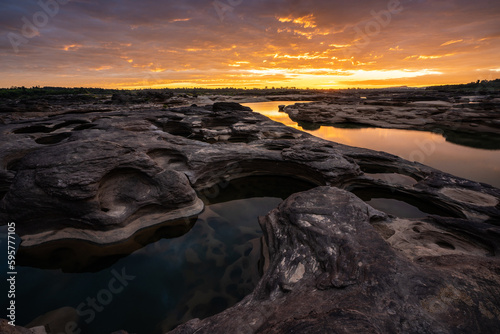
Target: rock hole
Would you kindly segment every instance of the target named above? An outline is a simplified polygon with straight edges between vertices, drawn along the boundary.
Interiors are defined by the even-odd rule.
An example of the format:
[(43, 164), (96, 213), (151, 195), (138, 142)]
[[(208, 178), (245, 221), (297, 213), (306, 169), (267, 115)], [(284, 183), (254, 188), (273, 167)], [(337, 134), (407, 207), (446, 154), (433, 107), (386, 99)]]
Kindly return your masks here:
[[(292, 177), (269, 175), (255, 176), (257, 175), (233, 179), (210, 188), (199, 189), (198, 192), (201, 198), (209, 198), (211, 203), (218, 203), (254, 197), (272, 197), (284, 199), (288, 198), (292, 193), (313, 189), (316, 185), (308, 181)], [(208, 224), (213, 224), (209, 219)]]
[(179, 121), (168, 121), (167, 123), (163, 125), (163, 131), (173, 135), (180, 136), (187, 138), (193, 134), (193, 132), (191, 128), (188, 124), (183, 123)]
[(436, 244), (440, 247), (444, 249), (456, 250), (455, 249), (455, 247), (451, 244), (445, 241), (441, 240), (439, 241), (437, 241)]
[(233, 143), (248, 143), (252, 141), (251, 138), (243, 136), (231, 136), (228, 140), (228, 142)]
[(276, 151), (281, 151), (284, 149), (290, 148), (290, 144), (285, 140), (280, 141), (276, 140), (272, 140), (274, 141), (264, 144), (264, 147), (269, 150)]
[[(185, 322), (193, 317), (192, 313), (204, 317), (220, 312), (242, 299), (256, 286), (263, 268), (259, 267), (262, 234), (256, 217), (264, 215), (278, 205), (281, 197), (286, 198), (305, 187), (310, 189), (315, 186), (295, 178), (270, 176), (266, 177), (253, 176), (220, 185), (220, 196), (215, 199), (195, 225), (196, 217), (188, 227), (184, 219), (176, 223), (168, 222), (162, 228), (146, 229), (126, 242), (103, 248), (96, 245), (61, 241), (75, 249), (79, 258), (67, 252), (61, 255), (69, 256), (55, 265), (68, 266), (70, 271), (82, 268), (104, 269), (108, 259), (116, 262), (118, 257), (130, 254), (128, 258), (123, 258), (126, 273), (132, 275), (136, 272), (142, 272), (133, 283), (139, 286), (146, 286), (154, 292), (146, 302), (148, 309), (132, 303), (137, 294), (126, 289), (120, 297), (125, 299), (120, 308), (130, 311), (130, 307), (135, 307), (134, 312), (138, 312), (138, 318), (151, 317), (155, 321), (144, 332), (154, 332), (154, 326), (161, 321), (170, 329), (179, 323), (173, 318), (183, 318)], [(109, 210), (107, 216), (120, 215), (123, 209), (129, 209), (133, 204), (128, 199), (140, 196), (149, 181), (149, 176), (138, 170), (121, 168), (110, 171), (100, 182), (96, 199), (103, 211)], [(143, 252), (133, 252), (138, 248), (155, 241), (159, 243), (148, 247), (148, 258), (159, 263), (150, 263), (144, 273), (144, 261)], [(92, 284), (83, 294), (94, 293), (110, 280), (107, 275), (102, 275), (102, 280)], [(184, 252), (188, 247), (201, 261), (196, 263), (185, 260)], [(156, 154), (169, 154), (168, 159), (183, 159), (175, 156), (175, 150), (166, 148)], [(275, 194), (280, 197), (246, 198), (248, 192), (269, 196)], [(253, 251), (241, 259), (242, 253), (249, 242), (253, 242)], [(60, 293), (62, 305), (73, 304), (70, 296)], [(224, 256), (215, 256), (222, 261), (218, 268), (212, 258), (222, 250)], [(89, 332), (100, 332), (95, 324), (90, 324)], [(154, 206), (143, 207), (144, 212), (154, 212)], [(168, 300), (169, 304), (156, 307), (163, 300)], [(33, 258), (34, 267), (40, 266), (40, 262)], [(231, 203), (222, 203), (221, 198), (227, 198)], [(38, 256), (41, 252), (29, 249)], [(234, 291), (233, 296), (223, 291)], [(26, 294), (25, 298), (31, 300), (32, 296)], [(161, 212), (164, 207), (156, 206)], [(251, 240), (241, 240), (240, 236)], [(182, 236), (178, 239), (165, 239)], [(143, 214), (137, 210), (138, 217)], [(79, 277), (71, 275), (78, 281)], [(154, 156), (156, 152), (148, 152)], [(76, 304), (81, 301), (77, 297)]]
[(286, 148), (288, 147), (285, 147), (277, 145), (266, 145), (266, 149), (268, 150), (275, 151), (281, 151)]
[(41, 125), (37, 125), (35, 126), (26, 127), (18, 129), (17, 129), (12, 132), (15, 134), (24, 134), (43, 133), (49, 133), (53, 131), (52, 129), (46, 126)]
[(53, 136), (42, 137), (35, 140), (36, 143), (44, 145), (50, 145), (59, 143), (64, 140), (71, 136), (71, 134), (69, 133), (60, 133), (62, 134), (51, 135)]
[(97, 195), (98, 200), (103, 212), (107, 212), (111, 216), (119, 217), (127, 214), (127, 212), (135, 210), (136, 205), (148, 198), (152, 197), (151, 193), (155, 188), (152, 184), (151, 179), (145, 174), (137, 170), (124, 168), (125, 169), (116, 169), (110, 172), (101, 179)]
[(183, 169), (187, 168), (187, 159), (182, 154), (175, 150), (167, 149), (154, 149), (147, 153), (150, 158), (155, 161), (158, 166), (164, 169)]
[(177, 158), (171, 158), (169, 162), (173, 164), (184, 163), (185, 161), (183, 159)]

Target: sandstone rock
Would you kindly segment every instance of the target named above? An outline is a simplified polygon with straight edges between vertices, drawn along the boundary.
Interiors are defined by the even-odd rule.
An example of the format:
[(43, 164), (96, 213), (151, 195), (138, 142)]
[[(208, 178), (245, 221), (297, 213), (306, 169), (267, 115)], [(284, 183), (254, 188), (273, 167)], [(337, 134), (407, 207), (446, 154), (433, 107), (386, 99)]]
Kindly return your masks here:
[[(498, 301), (500, 189), (456, 177), (417, 163), (410, 162), (389, 154), (332, 143), (277, 123), (237, 105), (221, 103), (212, 106), (178, 108), (166, 110), (134, 110), (90, 111), (38, 116), (28, 119), (11, 119), (0, 127), (0, 218), (2, 222), (16, 221), (16, 229), (22, 240), (19, 252), (41, 253), (37, 260), (45, 261), (45, 255), (71, 244), (92, 243), (95, 249), (86, 256), (96, 261), (96, 256), (122, 256), (158, 239), (155, 228), (170, 228), (181, 234), (189, 230), (193, 218), (203, 210), (203, 200), (208, 200), (211, 192), (228, 181), (253, 176), (281, 176), (320, 187), (291, 197), (260, 221), (266, 237), (266, 270), (257, 288), (242, 302), (216, 316), (202, 320), (195, 319), (176, 329), (173, 333), (271, 333), (296, 332), (315, 333), (406, 332), (410, 333), (495, 332), (500, 314)], [(394, 217), (375, 210), (351, 193), (370, 192), (432, 206), (435, 214), (417, 219)], [(341, 109), (344, 118), (351, 110)], [(390, 174), (388, 178), (373, 175)], [(91, 264), (86, 257), (82, 263)]]
[(78, 328), (79, 316), (76, 309), (69, 307), (65, 307), (52, 311), (38, 317), (25, 326), (31, 328), (35, 328), (40, 327), (48, 329), (49, 333), (64, 333), (71, 327)]
[(47, 334), (47, 333), (43, 327), (38, 327), (30, 329), (25, 328), (20, 326), (11, 326), (8, 322), (8, 321), (4, 319), (0, 319), (0, 333), (5, 334)]
[(131, 101), (131, 96), (127, 94), (120, 94), (114, 93), (116, 94), (113, 94), (111, 99), (112, 103), (121, 104), (126, 103)]
[(424, 96), (412, 96), (405, 93), (380, 94), (379, 92), (372, 93), (366, 92), (367, 96), (365, 99), (352, 101), (344, 98), (332, 98), (307, 104), (299, 104), (287, 106), (284, 110), (292, 120), (301, 123), (324, 125), (339, 125), (348, 123), (385, 128), (424, 130), (442, 133), (450, 142), (476, 147), (480, 147), (478, 143), (474, 143), (474, 136), (487, 135), (491, 143), (487, 148), (500, 149), (500, 128), (492, 120), (497, 118), (496, 112), (499, 108), (498, 103), (464, 104), (462, 100), (453, 103), (449, 97), (428, 95)]
[(195, 215), (203, 209), (202, 204), (195, 192), (215, 185), (224, 180), (235, 179), (251, 175), (282, 175), (302, 179), (317, 185), (333, 185), (358, 188), (364, 184), (389, 189), (395, 188), (381, 179), (375, 180), (363, 176), (362, 170), (377, 168), (413, 177), (418, 183), (403, 190), (406, 195), (422, 199), (434, 198), (456, 216), (482, 217), (490, 220), (498, 214), (490, 207), (467, 203), (459, 198), (447, 196), (441, 189), (457, 187), (480, 192), (487, 196), (498, 197), (498, 190), (449, 176), (419, 164), (411, 163), (390, 155), (331, 143), (271, 121), (242, 107), (232, 110), (233, 104), (220, 103), (206, 108), (190, 107), (167, 111), (90, 113), (75, 115), (71, 114), (11, 123), (1, 128), (1, 160), (4, 168), (0, 174), (2, 218), (16, 222), (25, 246), (66, 238), (80, 239), (102, 244), (123, 241), (141, 229), (167, 221), (175, 221)]
[[(500, 287), (491, 284), (498, 276), (500, 265), (498, 258), (489, 258), (481, 254), (447, 254), (439, 251), (414, 258), (407, 257), (390, 246), (372, 225), (386, 224), (390, 227), (394, 222), (387, 216), (373, 209), (352, 194), (332, 187), (320, 187), (310, 191), (293, 195), (260, 221), (265, 234), (269, 253), (267, 270), (254, 292), (237, 305), (213, 317), (203, 320), (195, 319), (175, 329), (173, 334), (202, 333), (368, 333), (430, 333), (477, 332), (494, 333), (498, 324), (500, 306), (495, 299)], [(486, 284), (488, 289), (473, 289)]]
[(251, 111), (251, 109), (243, 106), (238, 103), (232, 102), (217, 102), (213, 104), (213, 111), (217, 112), (222, 111), (236, 111), (240, 110), (247, 111)]

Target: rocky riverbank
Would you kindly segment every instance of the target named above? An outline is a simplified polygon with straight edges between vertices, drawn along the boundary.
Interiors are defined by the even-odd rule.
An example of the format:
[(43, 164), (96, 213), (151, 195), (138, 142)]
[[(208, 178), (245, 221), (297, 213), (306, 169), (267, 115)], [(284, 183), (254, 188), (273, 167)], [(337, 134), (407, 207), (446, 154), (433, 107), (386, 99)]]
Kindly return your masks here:
[[(67, 250), (73, 241), (95, 244), (109, 257), (154, 241), (145, 240), (156, 229), (175, 226), (189, 228), (192, 219), (203, 210), (205, 197), (228, 181), (256, 175), (281, 176), (310, 183), (315, 189), (293, 195), (260, 221), (264, 234), (263, 250), (265, 273), (254, 292), (237, 305), (211, 318), (191, 321), (176, 329), (173, 333), (282, 333), (286, 332), (319, 333), (340, 331), (344, 333), (403, 332), (474, 332), (493, 333), (500, 324), (499, 280), (500, 212), (500, 189), (460, 178), (385, 153), (350, 147), (322, 140), (272, 121), (235, 103), (222, 102), (208, 105), (172, 108), (128, 109), (119, 104), (108, 109), (53, 110), (49, 113), (32, 115), (28, 118), (19, 114), (4, 115), (0, 131), (0, 218), (2, 222), (13, 221), (22, 240), (21, 248), (34, 250), (63, 242)], [(373, 209), (353, 194), (360, 191), (380, 192), (404, 201), (416, 202), (433, 208), (436, 214), (416, 219), (394, 217)], [(373, 177), (370, 173), (388, 173), (390, 178)], [(494, 122), (481, 125), (495, 128)]]
[[(266, 244), (270, 256), (266, 273), (253, 293), (236, 306), (205, 320), (193, 320), (173, 331), (174, 334), (195, 333), (428, 333), (479, 332), (494, 333), (498, 324), (498, 286), (494, 283), (498, 278), (498, 260), (487, 256), (486, 248), (464, 244), (457, 230), (450, 232), (456, 224), (432, 219), (420, 222), (395, 220), (372, 209), (350, 193), (333, 187), (321, 187), (292, 196), (260, 221), (266, 236)], [(441, 237), (448, 238), (446, 243)]]
[[(433, 92), (435, 91), (421, 91), (379, 92), (375, 93), (370, 91), (329, 97), (316, 102), (305, 104), (297, 104), (283, 109), (292, 119), (308, 129), (323, 125), (342, 126), (358, 126), (429, 131), (442, 134), (451, 142), (468, 146), (493, 149), (500, 149), (500, 94), (495, 92), (488, 95), (465, 95)], [(489, 143), (487, 147), (480, 143), (486, 139)]]

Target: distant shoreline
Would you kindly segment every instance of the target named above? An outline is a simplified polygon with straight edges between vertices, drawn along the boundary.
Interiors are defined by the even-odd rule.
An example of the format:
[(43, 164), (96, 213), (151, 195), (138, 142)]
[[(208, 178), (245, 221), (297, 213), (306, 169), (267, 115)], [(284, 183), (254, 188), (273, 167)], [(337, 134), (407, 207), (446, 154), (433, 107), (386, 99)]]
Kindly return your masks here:
[(58, 87), (44, 86), (46, 87), (34, 86), (29, 88), (22, 86), (15, 86), (8, 88), (0, 88), (0, 98), (11, 98), (26, 95), (54, 95), (77, 94), (111, 94), (121, 92), (158, 91), (170, 91), (179, 93), (204, 94), (214, 94), (231, 95), (235, 93), (241, 94), (278, 95), (294, 93), (307, 94), (312, 94), (336, 91), (380, 91), (403, 90), (434, 90), (457, 91), (485, 93), (500, 89), (500, 79), (492, 80), (478, 80), (475, 82), (460, 84), (436, 85), (410, 86), (392, 86), (376, 88), (361, 88), (357, 87), (324, 89), (287, 87), (257, 88), (221, 87), (212, 88), (200, 87), (187, 87), (159, 88), (147, 87), (136, 89), (103, 88), (95, 87)]

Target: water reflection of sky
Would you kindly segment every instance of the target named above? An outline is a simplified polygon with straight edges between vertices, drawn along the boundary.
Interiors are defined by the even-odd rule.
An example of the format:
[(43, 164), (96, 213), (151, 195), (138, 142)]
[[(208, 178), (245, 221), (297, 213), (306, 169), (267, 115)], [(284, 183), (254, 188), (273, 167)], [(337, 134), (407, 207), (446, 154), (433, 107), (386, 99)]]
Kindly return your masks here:
[[(111, 266), (94, 273), (64, 273), (60, 270), (49, 270), (18, 265), (16, 285), (17, 324), (25, 325), (37, 317), (51, 311), (60, 310), (53, 318), (62, 326), (62, 332), (67, 321), (76, 321), (82, 334), (106, 334), (122, 329), (139, 334), (164, 333), (176, 325), (195, 317), (203, 318), (217, 313), (236, 303), (252, 291), (259, 279), (258, 264), (260, 257), (260, 240), (262, 233), (256, 217), (266, 214), (281, 202), (280, 198), (268, 197), (264, 198), (250, 198), (209, 205), (199, 217), (192, 230), (180, 237), (172, 239), (162, 239), (146, 246), (119, 260)], [(109, 302), (100, 309), (99, 298), (107, 297), (103, 291), (109, 289), (109, 285), (115, 274), (123, 272), (131, 278), (119, 293), (112, 293)], [(0, 276), (2, 291), (6, 291), (6, 267)], [(6, 230), (0, 229), (0, 244), (5, 246)], [(98, 311), (90, 304), (88, 298), (97, 300)], [(0, 305), (5, 310), (8, 302), (5, 297)], [(2, 263), (7, 263), (6, 258), (1, 256)], [(77, 308), (80, 312), (80, 318), (76, 313)], [(121, 288), (116, 281), (115, 288)]]
[(454, 175), (500, 187), (500, 150), (486, 150), (457, 145), (446, 141), (444, 137), (438, 134), (421, 131), (373, 128), (353, 129), (348, 129), (325, 126), (313, 131), (303, 129), (289, 118), (287, 114), (278, 111), (278, 105), (298, 103), (295, 101), (277, 101), (275, 102), (251, 103), (243, 104), (250, 107), (255, 111), (267, 116), (274, 120), (324, 139), (351, 146), (366, 148), (378, 151), (382, 151), (397, 155), (405, 159), (422, 163)]

